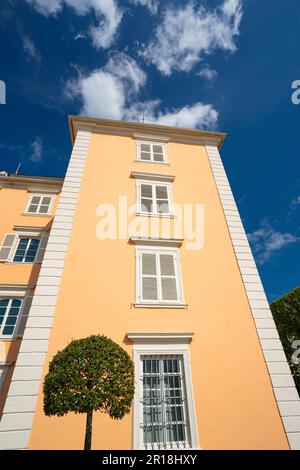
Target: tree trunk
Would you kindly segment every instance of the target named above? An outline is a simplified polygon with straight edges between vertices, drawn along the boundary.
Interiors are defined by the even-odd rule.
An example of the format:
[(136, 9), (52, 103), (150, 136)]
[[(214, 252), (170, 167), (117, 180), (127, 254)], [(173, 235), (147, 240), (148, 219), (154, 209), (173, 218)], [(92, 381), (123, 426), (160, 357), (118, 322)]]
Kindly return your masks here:
[(84, 450), (91, 450), (92, 432), (92, 425), (93, 411), (89, 411), (88, 413), (87, 411), (86, 425), (85, 442), (84, 446)]

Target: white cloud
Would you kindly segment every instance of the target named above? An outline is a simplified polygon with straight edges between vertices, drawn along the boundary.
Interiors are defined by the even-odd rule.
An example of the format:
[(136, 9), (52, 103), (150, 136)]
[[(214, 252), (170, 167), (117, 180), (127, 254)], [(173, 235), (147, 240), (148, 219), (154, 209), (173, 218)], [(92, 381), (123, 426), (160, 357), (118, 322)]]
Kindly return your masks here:
[(287, 245), (294, 243), (300, 242), (300, 237), (298, 237), (293, 234), (286, 232), (280, 232), (275, 230), (270, 224), (267, 220), (263, 220), (261, 223), (259, 228), (250, 234), (247, 234), (249, 240), (252, 246), (254, 251), (255, 257), (260, 264), (262, 264), (270, 260), (273, 255), (279, 252), (283, 248)]
[(31, 153), (30, 160), (35, 163), (37, 163), (41, 161), (42, 160), (42, 156), (43, 146), (42, 139), (39, 137), (37, 137), (31, 144)]
[(77, 15), (83, 16), (88, 14), (92, 11), (94, 11), (98, 22), (98, 26), (92, 26), (89, 31), (89, 36), (91, 37), (93, 44), (96, 48), (108, 48), (113, 42), (115, 38), (119, 24), (122, 18), (122, 12), (118, 7), (115, 0), (24, 0), (37, 10), (37, 12), (46, 16), (56, 15), (62, 10), (65, 5), (73, 9)]
[(41, 55), (34, 43), (29, 36), (25, 36), (22, 38), (23, 44), (23, 49), (30, 60), (35, 60), (36, 62), (40, 62), (41, 60)]
[(225, 0), (222, 5), (217, 8), (213, 11), (209, 11), (202, 6), (198, 6), (192, 1), (183, 7), (176, 8), (175, 6), (167, 7), (164, 13), (162, 21), (156, 28), (155, 37), (144, 49), (142, 54), (145, 59), (156, 66), (162, 74), (169, 76), (175, 70), (187, 72), (192, 69), (195, 64), (200, 61), (206, 56), (219, 49), (233, 53), (237, 49), (234, 40), (239, 33), (239, 28), (242, 15), (242, 0)]
[(130, 0), (132, 4), (144, 6), (148, 8), (151, 14), (156, 14), (158, 10), (159, 2), (159, 0)]
[(107, 64), (101, 69), (94, 70), (90, 74), (85, 76), (80, 73), (78, 79), (67, 82), (66, 93), (67, 97), (72, 99), (76, 97), (80, 98), (82, 105), (80, 113), (89, 116), (117, 119), (142, 121), (144, 113), (145, 122), (153, 122), (173, 126), (195, 128), (215, 128), (218, 116), (217, 111), (209, 104), (196, 103), (176, 109), (163, 111), (159, 110), (160, 100), (149, 100), (143, 102), (139, 100), (139, 93), (146, 84), (147, 77), (144, 72), (133, 59), (123, 53), (118, 53), (111, 57)]
[(218, 73), (217, 71), (213, 69), (208, 66), (200, 70), (197, 74), (208, 81), (212, 81), (217, 77)]
[(172, 126), (176, 127), (197, 128), (208, 128), (213, 129), (215, 126), (218, 118), (218, 114), (216, 110), (210, 104), (206, 105), (199, 102), (193, 105), (189, 106), (185, 106), (179, 109), (164, 113), (160, 113), (155, 117), (154, 115), (154, 121), (159, 124), (163, 124)]

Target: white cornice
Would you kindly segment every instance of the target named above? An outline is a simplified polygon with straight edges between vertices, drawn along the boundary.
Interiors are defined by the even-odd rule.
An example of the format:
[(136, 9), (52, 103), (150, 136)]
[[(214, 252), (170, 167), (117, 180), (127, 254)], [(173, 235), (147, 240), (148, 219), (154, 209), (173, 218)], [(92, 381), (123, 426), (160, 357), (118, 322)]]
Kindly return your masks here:
[(132, 171), (130, 175), (133, 178), (138, 179), (142, 179), (154, 181), (171, 182), (173, 182), (175, 180), (175, 176), (174, 175), (170, 175), (160, 174), (150, 173), (142, 172)]
[(187, 343), (191, 341), (194, 335), (194, 332), (167, 333), (160, 332), (156, 333), (149, 333), (133, 332), (126, 334), (127, 338), (136, 344), (146, 344), (153, 343), (158, 344), (163, 343), (161, 344), (171, 343), (176, 344), (181, 343)]
[(47, 234), (49, 232), (49, 228), (45, 227), (28, 226), (14, 225), (13, 228), (19, 235), (25, 235), (38, 236)]
[(9, 175), (5, 177), (0, 177), (0, 188), (25, 189), (31, 192), (37, 192), (56, 194), (60, 192), (63, 184), (63, 178), (37, 177), (31, 176), (13, 175)]
[(144, 140), (147, 135), (152, 141), (154, 136), (161, 141), (170, 141), (198, 145), (210, 144), (215, 145), (220, 149), (226, 136), (224, 133), (173, 127), (154, 124), (130, 122), (95, 118), (91, 118), (80, 116), (69, 116), (69, 125), (72, 143), (73, 143), (78, 130), (88, 130), (94, 133), (99, 133), (107, 135), (115, 135), (131, 137), (135, 135), (143, 135)]
[(165, 143), (169, 141), (171, 139), (168, 137), (166, 137), (148, 134), (139, 134), (133, 133), (132, 136), (134, 139), (139, 140), (148, 141), (161, 142)]
[(28, 292), (28, 291), (34, 287), (33, 285), (13, 284), (0, 284), (0, 295), (1, 297), (6, 296), (15, 296), (24, 297)]
[(133, 236), (129, 238), (131, 242), (137, 245), (161, 246), (169, 246), (178, 247), (182, 245), (183, 239), (176, 239), (158, 238), (152, 237), (154, 238), (139, 237)]

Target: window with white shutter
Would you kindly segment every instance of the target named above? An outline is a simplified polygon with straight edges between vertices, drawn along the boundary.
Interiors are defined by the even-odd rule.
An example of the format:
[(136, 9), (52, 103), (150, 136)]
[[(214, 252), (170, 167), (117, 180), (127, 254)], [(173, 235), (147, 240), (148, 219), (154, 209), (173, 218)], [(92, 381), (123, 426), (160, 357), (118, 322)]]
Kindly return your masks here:
[(48, 237), (43, 235), (39, 236), (33, 236), (29, 233), (27, 234), (5, 234), (2, 244), (0, 248), (0, 261), (4, 262), (25, 263), (41, 263), (43, 259), (45, 250), (47, 245)]
[(48, 215), (51, 211), (53, 203), (53, 197), (52, 195), (42, 194), (33, 194), (31, 195), (30, 196), (29, 201), (26, 207), (25, 212), (25, 213), (30, 214)]
[(139, 213), (162, 215), (168, 215), (172, 214), (171, 188), (171, 184), (161, 183), (148, 182), (142, 181), (137, 181), (137, 209)]
[(17, 240), (17, 235), (15, 234), (6, 234), (4, 237), (0, 250), (0, 261), (8, 261), (10, 258), (13, 249)]
[(156, 163), (166, 163), (166, 148), (165, 144), (158, 143), (152, 142), (145, 142), (139, 141), (137, 145), (137, 159), (142, 161)]
[(155, 304), (183, 304), (184, 302), (178, 254), (178, 250), (174, 249), (153, 249), (137, 247), (137, 267), (136, 290), (137, 296), (136, 303)]

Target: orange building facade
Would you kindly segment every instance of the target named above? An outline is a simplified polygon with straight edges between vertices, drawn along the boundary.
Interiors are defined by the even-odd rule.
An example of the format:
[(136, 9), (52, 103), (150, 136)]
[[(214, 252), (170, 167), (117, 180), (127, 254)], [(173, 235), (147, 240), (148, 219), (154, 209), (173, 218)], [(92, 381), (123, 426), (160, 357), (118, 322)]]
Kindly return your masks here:
[(52, 357), (72, 340), (103, 333), (121, 346), (132, 356), (135, 367), (135, 395), (131, 412), (120, 421), (113, 421), (101, 413), (94, 413), (92, 449), (300, 449), (300, 402), (219, 153), (225, 134), (163, 126), (77, 117), (69, 117), (73, 149), (65, 179), (29, 177), (14, 175), (0, 176), (0, 196), (2, 245), (0, 249), (1, 395), (0, 449), (82, 449), (85, 429), (85, 416), (71, 413), (63, 417), (46, 417), (43, 412), (42, 383)]

